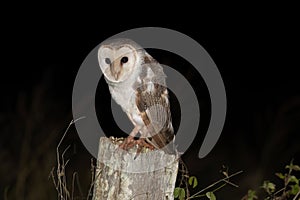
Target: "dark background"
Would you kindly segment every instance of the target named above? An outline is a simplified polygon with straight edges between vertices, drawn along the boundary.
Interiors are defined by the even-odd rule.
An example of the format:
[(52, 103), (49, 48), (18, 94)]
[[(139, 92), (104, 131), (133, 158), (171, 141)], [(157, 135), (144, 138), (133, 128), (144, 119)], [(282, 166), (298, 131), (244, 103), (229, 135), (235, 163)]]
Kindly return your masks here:
[[(271, 12), (255, 11), (237, 13), (230, 17), (219, 17), (215, 20), (211, 18), (212, 13), (206, 17), (194, 16), (177, 19), (159, 14), (164, 20), (153, 20), (138, 22), (137, 16), (127, 17), (119, 21), (102, 16), (102, 12), (93, 16), (80, 11), (65, 15), (65, 9), (59, 11), (55, 9), (49, 11), (35, 10), (15, 11), (16, 16), (12, 17), (13, 13), (3, 16), (1, 49), (3, 55), (0, 76), (1, 103), (0, 108), (0, 178), (1, 197), (6, 195), (11, 199), (56, 199), (57, 195), (51, 180), (48, 176), (52, 168), (56, 166), (56, 147), (66, 127), (72, 119), (71, 102), (72, 87), (78, 69), (89, 52), (105, 39), (117, 33), (133, 28), (148, 26), (164, 27), (179, 31), (193, 38), (205, 48), (218, 67), (223, 78), (227, 94), (228, 108), (225, 126), (217, 145), (209, 155), (200, 160), (197, 155), (209, 121), (210, 104), (206, 88), (201, 77), (193, 75), (190, 71), (182, 72), (189, 80), (200, 98), (200, 107), (204, 114), (198, 135), (192, 146), (183, 156), (191, 175), (197, 175), (201, 189), (222, 176), (219, 172), (223, 164), (229, 168), (230, 173), (243, 170), (245, 172), (232, 180), (241, 187), (237, 188), (228, 187), (217, 193), (220, 199), (240, 199), (250, 189), (258, 189), (264, 179), (279, 181), (273, 174), (282, 170), (294, 157), (294, 162), (300, 164), (300, 98), (299, 59), (299, 34), (296, 15), (292, 12), (283, 13), (278, 11)], [(91, 156), (83, 146), (73, 126), (63, 143), (62, 149), (71, 146), (66, 156), (70, 161), (66, 175), (71, 176), (72, 172), (77, 171), (79, 175), (83, 193), (85, 194), (89, 186), (90, 176), (90, 162)], [(182, 65), (188, 66), (188, 62), (166, 52), (151, 51), (158, 61), (178, 68)], [(80, 195), (79, 189), (76, 194)]]

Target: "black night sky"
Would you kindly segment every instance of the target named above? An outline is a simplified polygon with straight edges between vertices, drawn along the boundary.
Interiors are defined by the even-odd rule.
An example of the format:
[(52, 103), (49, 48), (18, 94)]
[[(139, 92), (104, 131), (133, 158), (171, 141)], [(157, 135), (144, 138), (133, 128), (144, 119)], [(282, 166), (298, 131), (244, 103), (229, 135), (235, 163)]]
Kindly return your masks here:
[[(0, 199), (5, 194), (11, 199), (15, 199), (16, 192), (26, 199), (56, 199), (56, 192), (51, 180), (48, 176), (51, 170), (56, 164), (55, 156), (56, 146), (72, 118), (72, 88), (78, 69), (85, 58), (94, 47), (110, 36), (129, 29), (148, 26), (169, 28), (179, 31), (191, 37), (204, 47), (216, 64), (223, 78), (227, 95), (227, 116), (222, 134), (216, 146), (208, 156), (200, 160), (197, 156), (210, 116), (210, 101), (203, 80), (190, 71), (182, 72), (192, 84), (198, 96), (203, 117), (197, 137), (190, 148), (183, 156), (191, 174), (198, 176), (200, 186), (205, 187), (222, 176), (219, 172), (223, 164), (232, 172), (243, 170), (243, 174), (233, 180), (240, 188), (227, 187), (218, 193), (219, 199), (241, 199), (248, 189), (258, 189), (264, 179), (277, 181), (275, 173), (283, 170), (293, 157), (295, 163), (300, 164), (300, 100), (299, 55), (299, 32), (297, 28), (299, 24), (293, 14), (286, 15), (275, 13), (254, 18), (240, 13), (235, 17), (221, 18), (208, 21), (204, 19), (168, 19), (164, 21), (152, 20), (142, 23), (137, 21), (115, 23), (114, 20), (102, 23), (97, 15), (66, 15), (52, 10), (51, 12), (35, 11), (32, 15), (22, 14), (3, 22), (1, 48), (3, 53), (0, 77), (1, 100), (0, 109), (0, 178)], [(85, 192), (89, 186), (91, 156), (78, 138), (75, 128), (72, 127), (63, 144), (66, 148), (69, 144), (71, 149), (66, 155), (70, 160), (69, 173), (76, 170), (80, 175), (82, 188)], [(148, 50), (158, 61), (172, 66), (189, 65), (184, 60), (167, 52)], [(108, 93), (96, 97), (105, 102), (111, 102)], [(98, 84), (107, 92), (103, 80)], [(117, 130), (105, 122), (108, 130)]]

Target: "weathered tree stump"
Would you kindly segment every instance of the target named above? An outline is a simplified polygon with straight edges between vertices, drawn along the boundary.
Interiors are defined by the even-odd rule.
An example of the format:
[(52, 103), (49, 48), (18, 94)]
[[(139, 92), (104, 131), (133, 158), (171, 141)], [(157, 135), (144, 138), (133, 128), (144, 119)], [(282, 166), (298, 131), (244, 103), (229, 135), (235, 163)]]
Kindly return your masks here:
[(143, 152), (135, 159), (136, 146), (128, 151), (129, 152), (120, 149), (117, 145), (121, 142), (113, 138), (108, 138), (102, 137), (100, 140), (97, 165), (95, 177), (95, 183), (94, 187), (93, 200), (147, 200), (145, 199), (154, 200), (169, 200), (174, 199), (173, 195), (178, 169), (178, 157), (175, 155), (170, 155), (160, 150), (156, 150), (152, 151), (148, 149), (143, 149)]

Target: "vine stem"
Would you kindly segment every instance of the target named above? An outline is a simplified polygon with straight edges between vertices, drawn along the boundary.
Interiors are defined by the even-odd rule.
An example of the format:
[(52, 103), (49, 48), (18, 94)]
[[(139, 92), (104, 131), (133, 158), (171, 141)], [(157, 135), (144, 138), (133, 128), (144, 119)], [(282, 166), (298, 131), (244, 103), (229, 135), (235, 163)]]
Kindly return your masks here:
[[(227, 182), (219, 187), (220, 188), (224, 187), (227, 183), (229, 178), (230, 178), (242, 173), (244, 171), (239, 171), (231, 175), (220, 180), (213, 183), (207, 187), (203, 189), (191, 196), (192, 197), (187, 198), (187, 200), (194, 198), (199, 197), (198, 195), (199, 195), (203, 192), (213, 187), (221, 182)], [(215, 190), (213, 191), (216, 191), (218, 190), (218, 188)]]

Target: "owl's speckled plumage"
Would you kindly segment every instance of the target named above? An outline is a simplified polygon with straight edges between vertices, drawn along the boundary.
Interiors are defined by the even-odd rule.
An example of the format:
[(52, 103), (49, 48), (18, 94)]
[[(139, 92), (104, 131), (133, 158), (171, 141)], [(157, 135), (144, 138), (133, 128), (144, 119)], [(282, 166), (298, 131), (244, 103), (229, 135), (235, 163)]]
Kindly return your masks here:
[[(122, 148), (126, 149), (135, 144), (139, 144), (151, 148), (162, 149), (168, 153), (173, 153), (175, 149), (166, 148), (166, 145), (174, 140), (174, 133), (171, 119), (170, 106), (168, 97), (168, 93), (166, 85), (166, 77), (160, 64), (154, 59), (143, 49), (137, 44), (131, 40), (127, 39), (118, 39), (105, 42), (100, 47), (98, 51), (98, 59), (100, 67), (104, 75), (113, 99), (119, 104), (130, 120), (133, 124), (134, 128), (129, 136), (121, 146)], [(141, 137), (137, 142), (133, 138), (140, 131)]]

